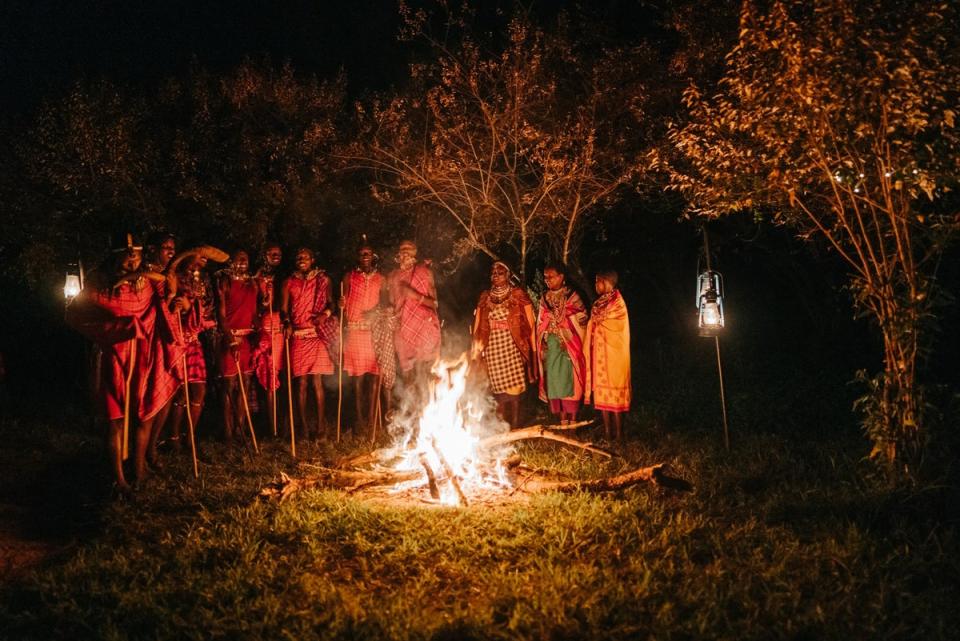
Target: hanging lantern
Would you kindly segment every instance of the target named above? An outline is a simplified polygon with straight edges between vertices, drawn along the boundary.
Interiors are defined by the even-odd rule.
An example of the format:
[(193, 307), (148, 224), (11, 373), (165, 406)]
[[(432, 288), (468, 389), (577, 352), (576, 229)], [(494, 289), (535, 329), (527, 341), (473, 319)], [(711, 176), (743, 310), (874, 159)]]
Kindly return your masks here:
[(706, 270), (699, 275), (697, 283), (697, 302), (699, 313), (698, 327), (700, 336), (710, 337), (719, 335), (724, 327), (723, 292), (723, 285), (722, 276), (717, 272), (710, 270)]
[(81, 288), (80, 276), (78, 274), (67, 272), (63, 289), (65, 298), (68, 302), (80, 294)]

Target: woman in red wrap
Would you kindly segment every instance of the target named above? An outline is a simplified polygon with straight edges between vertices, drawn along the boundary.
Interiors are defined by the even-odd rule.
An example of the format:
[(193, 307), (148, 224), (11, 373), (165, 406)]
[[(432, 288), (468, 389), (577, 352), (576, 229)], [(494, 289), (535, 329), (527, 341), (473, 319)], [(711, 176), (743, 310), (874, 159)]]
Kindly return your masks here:
[(533, 361), (535, 351), (534, 334), (534, 316), (532, 302), (524, 289), (510, 284), (511, 272), (505, 263), (498, 261), (493, 264), (491, 271), (491, 288), (481, 293), (474, 315), (472, 358), (483, 357), (491, 390), (497, 403), (497, 415), (515, 429), (519, 424), (519, 402), (528, 382), (536, 381), (536, 368)]
[(365, 426), (371, 430), (376, 417), (376, 404), (378, 392), (381, 388), (381, 374), (374, 342), (373, 325), (385, 286), (385, 279), (375, 266), (375, 253), (364, 237), (357, 254), (357, 266), (345, 275), (343, 282), (343, 297), (339, 303), (345, 318), (346, 334), (343, 356), (343, 367), (347, 374), (353, 378), (358, 426)]
[(254, 327), (257, 317), (258, 286), (249, 273), (249, 256), (245, 250), (240, 249), (232, 253), (229, 266), (219, 273), (218, 288), (218, 320), (223, 338), (220, 351), (220, 372), (224, 382), (223, 398), (224, 438), (228, 445), (232, 443), (235, 434), (240, 430), (246, 417), (243, 394), (241, 389), (240, 375), (245, 390), (249, 390), (253, 371)]
[[(332, 356), (338, 347), (336, 341), (338, 332), (337, 323), (332, 313), (332, 289), (331, 280), (322, 269), (314, 269), (314, 255), (311, 249), (302, 248), (297, 251), (295, 262), (296, 270), (284, 283), (282, 291), (281, 310), (290, 347), (291, 372), (297, 392), (300, 420), (305, 437), (309, 438), (312, 432), (315, 439), (325, 434), (323, 376), (334, 373), (334, 360)], [(311, 430), (307, 418), (307, 402), (308, 390), (313, 390), (317, 417), (316, 430)]]
[(537, 346), (540, 371), (540, 399), (549, 402), (550, 410), (564, 423), (575, 421), (583, 397), (586, 380), (586, 364), (584, 350), (584, 342), (587, 319), (586, 309), (579, 295), (565, 284), (565, 270), (561, 264), (552, 264), (544, 268), (544, 278), (547, 290), (541, 299), (537, 321)]
[[(387, 285), (397, 324), (394, 340), (401, 376), (406, 386), (421, 388), (428, 378), (430, 368), (439, 356), (441, 335), (437, 309), (438, 303), (433, 273), (427, 261), (417, 261), (417, 246), (412, 240), (401, 241), (396, 259), (399, 266), (388, 275)], [(425, 390), (419, 389), (418, 394), (423, 397)]]
[(179, 386), (175, 365), (179, 356), (177, 334), (165, 302), (165, 284), (162, 277), (142, 269), (142, 247), (135, 242), (131, 234), (125, 234), (123, 242), (113, 250), (116, 257), (111, 270), (92, 274), (83, 291), (67, 308), (67, 320), (76, 329), (99, 344), (103, 356), (99, 386), (99, 400), (109, 423), (107, 443), (115, 481), (119, 490), (125, 494), (133, 492), (124, 475), (124, 419), (134, 431), (134, 477), (137, 484), (146, 478), (147, 451), (154, 422), (161, 419)]

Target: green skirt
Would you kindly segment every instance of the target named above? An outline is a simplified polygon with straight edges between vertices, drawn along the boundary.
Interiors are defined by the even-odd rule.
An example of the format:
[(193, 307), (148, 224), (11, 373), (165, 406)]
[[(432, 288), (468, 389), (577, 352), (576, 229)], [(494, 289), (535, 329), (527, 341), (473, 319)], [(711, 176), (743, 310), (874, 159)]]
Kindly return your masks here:
[(559, 338), (552, 333), (546, 337), (545, 365), (546, 387), (547, 399), (559, 399), (572, 397), (574, 393), (574, 373), (572, 361)]

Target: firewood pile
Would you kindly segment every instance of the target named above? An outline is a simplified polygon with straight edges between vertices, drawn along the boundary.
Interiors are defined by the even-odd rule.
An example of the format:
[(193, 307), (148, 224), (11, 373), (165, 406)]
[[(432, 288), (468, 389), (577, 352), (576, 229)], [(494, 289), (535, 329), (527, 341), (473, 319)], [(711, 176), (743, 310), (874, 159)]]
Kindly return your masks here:
[(687, 481), (669, 476), (663, 463), (642, 467), (614, 476), (587, 481), (567, 479), (549, 470), (536, 469), (525, 464), (519, 455), (508, 453), (513, 443), (531, 440), (545, 440), (580, 450), (591, 455), (612, 459), (615, 454), (570, 435), (575, 430), (592, 422), (584, 421), (562, 425), (536, 425), (484, 438), (477, 443), (478, 457), (470, 474), (452, 467), (438, 447), (434, 452), (413, 452), (400, 447), (383, 448), (343, 459), (329, 466), (301, 463), (302, 476), (292, 476), (282, 473), (280, 479), (261, 490), (261, 497), (283, 501), (303, 490), (315, 488), (338, 489), (348, 494), (391, 501), (464, 506), (505, 502), (543, 492), (611, 492), (642, 483), (651, 483), (681, 492), (693, 489)]

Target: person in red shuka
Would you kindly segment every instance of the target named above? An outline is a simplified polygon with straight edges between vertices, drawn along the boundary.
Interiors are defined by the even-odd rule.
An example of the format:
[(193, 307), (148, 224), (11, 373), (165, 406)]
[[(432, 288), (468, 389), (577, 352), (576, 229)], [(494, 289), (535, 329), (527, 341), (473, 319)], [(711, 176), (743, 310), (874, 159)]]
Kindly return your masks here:
[[(67, 320), (70, 325), (99, 344), (103, 354), (98, 400), (109, 423), (107, 442), (111, 465), (117, 487), (124, 495), (132, 492), (123, 468), (123, 431), (125, 410), (133, 433), (134, 479), (138, 484), (146, 478), (147, 451), (154, 421), (161, 420), (180, 383), (175, 365), (182, 349), (171, 313), (165, 303), (166, 283), (163, 277), (142, 268), (142, 246), (135, 242), (131, 234), (125, 234), (121, 242), (115, 245), (113, 265), (90, 275), (81, 294), (67, 307)], [(173, 302), (180, 305), (183, 299), (177, 298)], [(125, 397), (129, 384), (130, 398)]]
[(240, 375), (245, 390), (250, 390), (253, 370), (252, 356), (253, 352), (254, 327), (257, 317), (258, 287), (249, 272), (249, 256), (245, 250), (239, 249), (232, 253), (229, 266), (218, 273), (218, 321), (223, 338), (220, 351), (220, 372), (224, 381), (223, 400), (224, 438), (228, 445), (232, 443), (234, 437), (243, 427), (246, 416), (242, 391), (240, 387)]
[(415, 390), (414, 394), (422, 399), (425, 395), (424, 387), (429, 376), (430, 368), (439, 356), (441, 333), (437, 308), (438, 304), (434, 278), (429, 261), (417, 261), (417, 245), (411, 240), (404, 240), (400, 244), (396, 259), (398, 266), (388, 275), (387, 284), (389, 295), (397, 320), (395, 339), (395, 348), (404, 385)]
[(280, 385), (280, 373), (284, 366), (284, 340), (280, 322), (280, 313), (278, 301), (274, 297), (275, 287), (282, 258), (282, 250), (278, 243), (269, 243), (264, 248), (262, 265), (253, 278), (257, 285), (259, 294), (259, 327), (253, 359), (257, 380), (266, 392), (266, 403), (272, 432), (277, 433), (275, 407), (277, 390)]
[(168, 268), (175, 276), (178, 293), (183, 300), (179, 323), (185, 343), (187, 380), (189, 394), (190, 408), (186, 408), (185, 395), (181, 392), (175, 400), (171, 412), (171, 439), (175, 451), (181, 451), (181, 432), (185, 416), (185, 410), (189, 409), (193, 425), (197, 426), (204, 407), (207, 384), (207, 367), (200, 334), (216, 327), (211, 283), (205, 269), (209, 258), (202, 252), (190, 251), (174, 259)]
[[(305, 437), (319, 438), (325, 434), (323, 376), (334, 373), (334, 360), (332, 356), (336, 349), (337, 323), (332, 311), (332, 289), (331, 280), (324, 271), (314, 267), (314, 255), (311, 249), (302, 248), (297, 251), (295, 262), (295, 272), (285, 280), (281, 295), (281, 311), (290, 348), (291, 372), (297, 392), (300, 423)], [(307, 403), (308, 389), (313, 391), (316, 413), (316, 430), (311, 430), (307, 418)]]
[(346, 274), (343, 281), (343, 296), (339, 302), (341, 313), (345, 315), (346, 338), (343, 348), (343, 369), (353, 379), (358, 429), (371, 429), (376, 418), (378, 393), (381, 389), (381, 374), (374, 343), (373, 322), (385, 290), (385, 278), (376, 268), (374, 251), (364, 236), (357, 252), (357, 266)]

